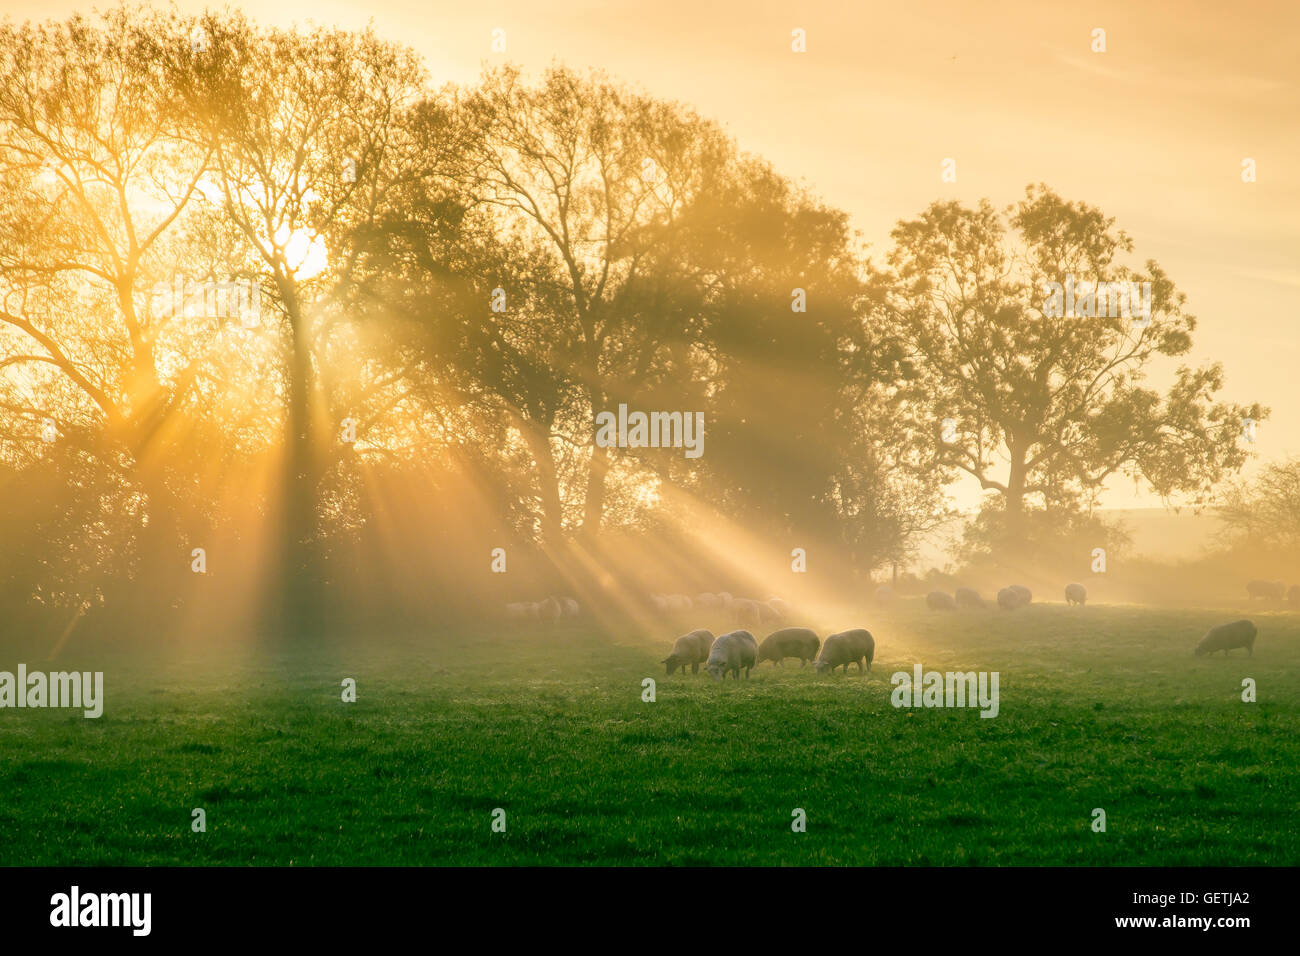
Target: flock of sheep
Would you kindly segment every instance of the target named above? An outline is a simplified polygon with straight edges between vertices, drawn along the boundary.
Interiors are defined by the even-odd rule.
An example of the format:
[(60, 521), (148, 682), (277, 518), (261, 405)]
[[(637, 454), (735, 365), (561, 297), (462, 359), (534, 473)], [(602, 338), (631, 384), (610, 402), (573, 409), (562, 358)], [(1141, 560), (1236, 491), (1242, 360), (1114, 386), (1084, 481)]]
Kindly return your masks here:
[[(677, 638), (668, 657), (663, 660), (669, 675), (688, 666), (697, 674), (701, 666), (717, 681), (731, 672), (738, 680), (743, 669), (746, 679), (757, 664), (769, 660), (781, 666), (786, 658), (799, 658), (803, 667), (811, 660), (818, 674), (857, 663), (860, 674), (870, 670), (876, 643), (867, 629), (855, 628), (831, 634), (823, 641), (808, 627), (780, 627), (759, 643), (748, 627), (785, 624), (791, 614), (789, 604), (780, 597), (770, 597), (765, 601), (734, 597), (728, 592), (704, 592), (692, 597), (682, 594), (649, 594), (647, 602), (650, 609), (669, 615), (698, 609), (724, 613), (739, 628), (715, 637), (711, 631), (699, 628)], [(1197, 657), (1243, 647), (1251, 656), (1258, 628), (1248, 619), (1213, 627), (1194, 649)], [(505, 606), (507, 619), (552, 622), (580, 616), (581, 608), (575, 598), (554, 595), (537, 602), (512, 602)], [(984, 599), (972, 588), (958, 587), (953, 594), (936, 590), (925, 595), (927, 608), (942, 611), (988, 607)], [(1300, 584), (1287, 590), (1283, 583), (1252, 580), (1246, 585), (1249, 597), (1283, 601), (1300, 608)], [(996, 606), (1008, 612), (1030, 605), (1033, 593), (1022, 585), (1011, 585), (996, 592)], [(1070, 583), (1064, 589), (1066, 604), (1081, 606), (1087, 602), (1087, 591), (1082, 584)], [(894, 599), (894, 591), (886, 584), (875, 591), (876, 603), (887, 604)]]
[(786, 658), (800, 658), (802, 668), (811, 659), (818, 674), (832, 672), (839, 666), (847, 673), (849, 663), (856, 663), (861, 674), (869, 671), (874, 657), (875, 641), (866, 629), (857, 628), (830, 634), (823, 643), (814, 631), (805, 627), (786, 627), (773, 632), (759, 644), (750, 631), (741, 629), (722, 634), (715, 638), (709, 630), (699, 629), (677, 638), (668, 657), (663, 660), (669, 675), (689, 665), (696, 674), (702, 664), (711, 678), (721, 681), (729, 671), (738, 680), (742, 669), (747, 679), (752, 668), (767, 659), (781, 666)]
[(1259, 599), (1285, 601), (1292, 607), (1300, 608), (1300, 585), (1294, 585), (1288, 590), (1282, 581), (1267, 581), (1256, 579), (1248, 582), (1246, 588), (1248, 594), (1251, 599)]
[(505, 616), (511, 620), (525, 620), (554, 622), (564, 618), (577, 618), (580, 614), (580, 605), (573, 597), (550, 596), (538, 602), (512, 602), (505, 605)]
[(684, 594), (650, 594), (647, 600), (651, 609), (663, 613), (673, 613), (701, 609), (725, 613), (736, 625), (757, 627), (762, 625), (783, 623), (789, 616), (789, 604), (783, 599), (776, 596), (769, 597), (766, 601), (744, 598), (735, 598), (728, 592), (702, 592), (693, 598)]
[[(986, 602), (976, 590), (966, 587), (958, 587), (954, 594), (936, 590), (926, 594), (926, 604), (929, 609), (943, 611), (987, 607)], [(1022, 585), (1011, 585), (998, 591), (996, 597), (997, 607), (1008, 611), (1027, 606), (1032, 602), (1032, 592)], [(1065, 600), (1068, 605), (1085, 605), (1087, 598), (1086, 587), (1077, 583), (1066, 584), (1064, 592)], [(886, 584), (876, 589), (876, 602), (887, 603), (893, 599), (893, 589)]]

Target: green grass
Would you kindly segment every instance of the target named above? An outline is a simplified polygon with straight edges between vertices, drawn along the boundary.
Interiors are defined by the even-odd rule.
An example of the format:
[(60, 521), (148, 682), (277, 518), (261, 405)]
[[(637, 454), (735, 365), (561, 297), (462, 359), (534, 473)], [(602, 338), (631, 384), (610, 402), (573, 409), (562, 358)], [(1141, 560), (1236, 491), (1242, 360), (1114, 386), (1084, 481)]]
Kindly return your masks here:
[[(670, 624), (654, 645), (603, 637), (588, 629), (443, 635), (278, 658), (219, 653), (162, 659), (68, 656), (54, 665), (23, 657), (30, 669), (103, 669), (107, 700), (103, 717), (92, 721), (66, 711), (0, 710), (0, 865), (323, 864), (917, 864), (1216, 865), (1300, 863), (1296, 778), (1300, 756), (1300, 615), (1255, 613), (1261, 631), (1254, 657), (1195, 659), (1190, 650), (1209, 625), (1242, 616), (1228, 611), (1039, 605), (1014, 613), (932, 614), (907, 601), (895, 611), (861, 618), (878, 639), (875, 669), (866, 680), (765, 664), (749, 681), (714, 683), (702, 675), (665, 677), (659, 663), (677, 630)], [(919, 661), (928, 669), (1000, 671), (1001, 716), (981, 720), (977, 710), (898, 710), (889, 705), (890, 675)], [(1258, 703), (1240, 701), (1242, 677), (1258, 681)], [(359, 701), (340, 701), (342, 678), (357, 678)], [(190, 831), (194, 807), (207, 810), (207, 833)], [(657, 702), (641, 701), (641, 680), (657, 679)], [(807, 833), (791, 832), (791, 810), (807, 811)], [(1096, 806), (1107, 811), (1107, 833), (1090, 830)], [(507, 832), (492, 832), (491, 813), (505, 808)]]

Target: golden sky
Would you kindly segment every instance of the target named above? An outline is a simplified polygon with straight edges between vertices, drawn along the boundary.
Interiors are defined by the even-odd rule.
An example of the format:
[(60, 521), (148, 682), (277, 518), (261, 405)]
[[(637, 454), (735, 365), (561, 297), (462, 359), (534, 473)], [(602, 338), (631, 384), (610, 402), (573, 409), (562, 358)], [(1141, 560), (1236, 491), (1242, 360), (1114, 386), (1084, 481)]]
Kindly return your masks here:
[[(911, 0), (907, 3), (524, 0), (466, 3), (441, 0), (280, 0), (242, 7), (257, 20), (285, 25), (306, 20), (353, 27), (372, 22), (379, 34), (410, 44), (425, 56), (435, 81), (472, 81), (482, 65), (511, 60), (533, 74), (555, 60), (577, 68), (598, 67), (657, 96), (681, 100), (722, 123), (741, 144), (845, 211), (875, 250), (884, 248), (891, 225), (940, 197), (1014, 203), (1028, 182), (1044, 181), (1064, 196), (1097, 204), (1134, 238), (1138, 257), (1157, 259), (1186, 294), (1200, 322), (1191, 361), (1222, 360), (1227, 370), (1226, 399), (1271, 405), (1273, 418), (1260, 428), (1256, 449), (1262, 462), (1300, 453), (1300, 226), (1300, 52), (1300, 1), (1148, 2), (1141, 0), (1062, 5), (1031, 1)], [(95, 5), (54, 0), (0, 0), (0, 9), (15, 19), (60, 17)], [(1115, 508), (1150, 502), (1117, 485), (1106, 499)], [(940, 161), (957, 160), (957, 183), (940, 182)], [(1257, 160), (1258, 182), (1241, 182), (1244, 157)], [(791, 52), (791, 30), (806, 30), (807, 53)], [(1092, 53), (1092, 29), (1105, 29), (1107, 52)], [(491, 52), (492, 30), (506, 30), (506, 53)], [(212, 4), (181, 0), (179, 9), (194, 12)]]

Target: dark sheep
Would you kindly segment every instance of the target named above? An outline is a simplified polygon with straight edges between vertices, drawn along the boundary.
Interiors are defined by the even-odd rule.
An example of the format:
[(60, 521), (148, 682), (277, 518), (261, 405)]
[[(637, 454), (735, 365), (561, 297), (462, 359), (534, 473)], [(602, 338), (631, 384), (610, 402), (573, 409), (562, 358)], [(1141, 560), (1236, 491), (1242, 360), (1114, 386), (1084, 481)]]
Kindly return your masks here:
[(981, 608), (985, 607), (985, 603), (981, 596), (974, 590), (970, 588), (963, 587), (957, 588), (954, 596), (956, 604), (958, 608)]
[(932, 591), (927, 594), (926, 599), (927, 607), (933, 610), (956, 610), (956, 605), (953, 597), (945, 592), (939, 591)]
[(1226, 657), (1229, 649), (1243, 647), (1247, 649), (1249, 656), (1253, 656), (1253, 646), (1257, 633), (1256, 626), (1250, 621), (1245, 619), (1211, 628), (1198, 644), (1194, 652), (1197, 657), (1215, 653), (1221, 649)]
[(996, 598), (998, 604), (1001, 609), (1010, 611), (1020, 608), (1026, 603), (1022, 593), (1013, 587), (1007, 587), (998, 591)]
[(1286, 596), (1286, 588), (1283, 582), (1277, 581), (1266, 581), (1255, 579), (1248, 582), (1246, 588), (1250, 599), (1283, 600)]

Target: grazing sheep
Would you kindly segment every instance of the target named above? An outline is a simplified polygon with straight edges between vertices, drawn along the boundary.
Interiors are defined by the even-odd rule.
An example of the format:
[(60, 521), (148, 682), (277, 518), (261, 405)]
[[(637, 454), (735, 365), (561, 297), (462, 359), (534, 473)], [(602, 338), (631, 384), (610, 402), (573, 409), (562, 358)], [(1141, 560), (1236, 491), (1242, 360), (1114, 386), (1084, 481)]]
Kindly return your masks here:
[(981, 596), (973, 589), (964, 587), (956, 588), (955, 597), (955, 603), (958, 608), (983, 608), (985, 603)]
[(773, 596), (768, 599), (767, 604), (776, 611), (781, 620), (787, 620), (790, 615), (790, 608), (788, 602), (778, 596)]
[(718, 595), (708, 592), (703, 592), (695, 596), (695, 604), (700, 607), (705, 608), (717, 608), (721, 606), (721, 601)]
[(999, 590), (996, 596), (996, 600), (998, 605), (1001, 609), (1010, 611), (1021, 607), (1022, 596), (1012, 588), (1008, 587)]
[(1251, 599), (1260, 598), (1282, 601), (1286, 595), (1286, 588), (1283, 582), (1277, 581), (1265, 581), (1256, 579), (1248, 582), (1246, 588)]
[(822, 674), (829, 670), (833, 674), (836, 667), (843, 666), (846, 674), (848, 663), (857, 663), (861, 673), (870, 670), (874, 656), (875, 643), (871, 634), (866, 629), (851, 629), (828, 636), (823, 643), (815, 665), (818, 674)]
[(956, 610), (956, 604), (953, 596), (941, 591), (932, 591), (927, 594), (926, 601), (927, 607), (933, 610)]
[(821, 641), (813, 630), (803, 627), (791, 627), (778, 630), (769, 635), (759, 646), (757, 659), (759, 663), (768, 660), (782, 666), (785, 657), (799, 657), (803, 668), (808, 661), (816, 658)]
[(1020, 585), (1010, 585), (1010, 590), (1017, 593), (1020, 597), (1020, 606), (1028, 606), (1032, 600), (1032, 592), (1027, 588)]
[(784, 617), (779, 611), (768, 603), (755, 601), (758, 608), (759, 618), (759, 624), (779, 624), (784, 622)]
[(734, 599), (730, 606), (735, 624), (756, 627), (761, 623), (761, 614), (758, 602), (747, 599)]
[(888, 585), (881, 585), (876, 588), (874, 593), (875, 601), (882, 604), (890, 603), (894, 598), (894, 592), (892, 587)]
[(579, 616), (580, 612), (580, 606), (576, 600), (571, 597), (564, 597), (560, 599), (563, 616), (567, 618), (575, 618)]
[(538, 616), (538, 605), (533, 602), (513, 602), (505, 605), (507, 619), (518, 620), (536, 619)]
[(1249, 656), (1253, 656), (1253, 646), (1257, 633), (1256, 626), (1250, 621), (1245, 619), (1211, 628), (1198, 644), (1194, 652), (1197, 657), (1223, 650), (1225, 657), (1229, 649), (1240, 647), (1247, 648)]
[(689, 664), (692, 668), (692, 673), (698, 674), (700, 664), (707, 660), (715, 637), (709, 630), (698, 629), (676, 639), (670, 654), (662, 663), (667, 664), (667, 674), (672, 675), (677, 668), (684, 668)]
[(668, 596), (667, 595), (668, 609), (674, 612), (683, 612), (692, 610), (694, 606), (692, 599), (683, 594), (673, 594)]
[(720, 606), (725, 609), (731, 609), (733, 602), (733, 596), (728, 592), (718, 592), (717, 596), (720, 602)]
[(545, 621), (552, 622), (558, 620), (562, 613), (562, 607), (559, 601), (555, 597), (551, 596), (538, 603), (537, 608), (537, 614), (540, 619)]
[(1077, 605), (1081, 606), (1086, 603), (1087, 595), (1086, 587), (1078, 583), (1071, 583), (1066, 585), (1065, 590), (1065, 599), (1068, 605)]
[(750, 668), (755, 667), (758, 650), (757, 643), (751, 632), (744, 630), (737, 630), (719, 636), (712, 644), (705, 666), (708, 673), (714, 680), (722, 680), (729, 670), (739, 680), (742, 667), (748, 680)]
[(1300, 608), (1300, 585), (1293, 585), (1288, 592), (1288, 603), (1293, 607)]

